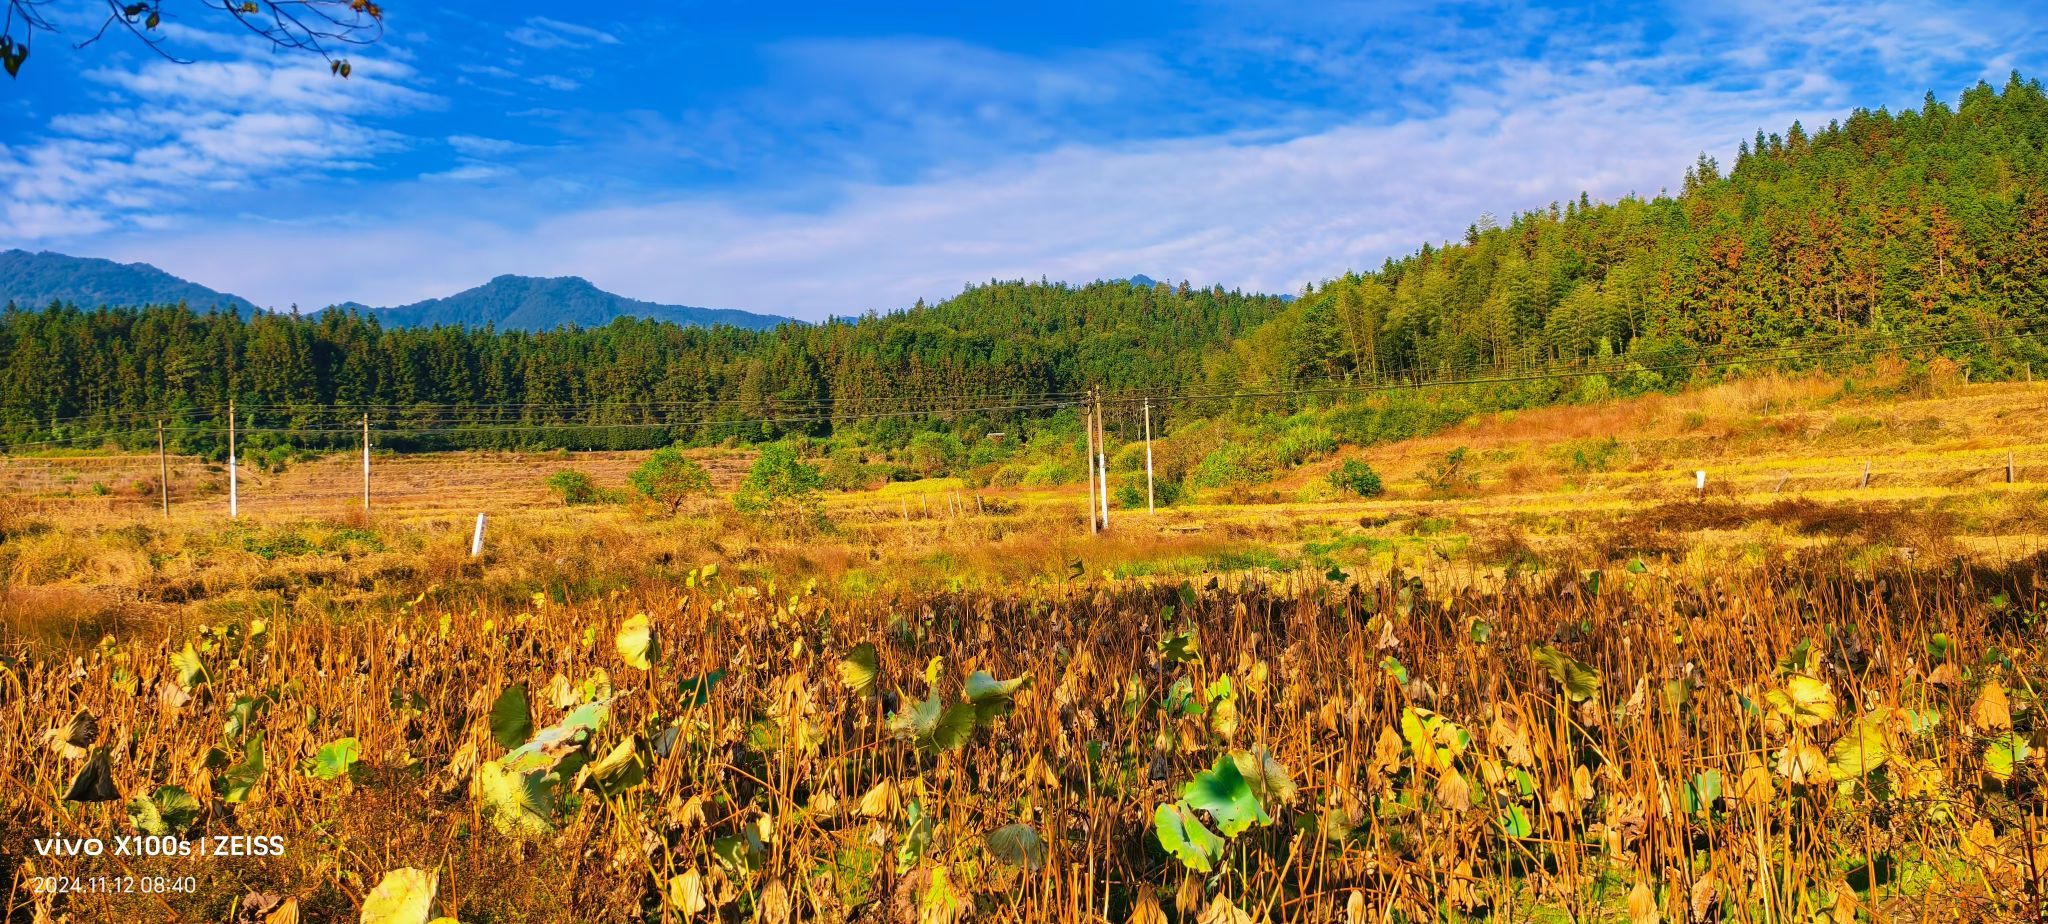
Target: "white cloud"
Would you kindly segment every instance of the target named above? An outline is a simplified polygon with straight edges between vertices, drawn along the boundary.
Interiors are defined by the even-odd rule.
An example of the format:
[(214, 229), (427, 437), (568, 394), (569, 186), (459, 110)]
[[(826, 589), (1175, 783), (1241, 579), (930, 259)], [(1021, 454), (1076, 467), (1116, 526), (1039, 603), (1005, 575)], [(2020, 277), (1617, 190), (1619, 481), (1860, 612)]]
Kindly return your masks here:
[[(822, 212), (776, 212), (734, 197), (698, 197), (584, 210), (518, 227), (444, 218), (332, 241), (277, 227), (210, 238), (211, 253), (233, 253), (249, 246), (323, 255), (317, 266), (297, 260), (273, 272), (183, 246), (175, 262), (206, 280), (234, 274), (238, 291), (262, 301), (398, 303), (457, 290), (498, 273), (579, 274), (620, 293), (649, 299), (820, 316), (899, 307), (993, 277), (1085, 280), (1136, 273), (1282, 292), (1458, 233), (1482, 212), (1535, 208), (1587, 191), (1608, 198), (1673, 184), (1703, 145), (1723, 151), (1759, 124), (1782, 124), (1809, 112), (1780, 108), (1773, 95), (1553, 86), (1534, 95), (1513, 93), (1461, 105), (1435, 118), (1378, 126), (1345, 126), (1272, 144), (1208, 138), (1110, 148), (1075, 146), (932, 182), (855, 187)], [(163, 255), (163, 241), (151, 241), (134, 252)]]
[(350, 79), (335, 78), (318, 58), (296, 55), (183, 64), (154, 58), (134, 67), (105, 67), (87, 71), (84, 78), (110, 91), (110, 108), (53, 117), (43, 137), (0, 147), (0, 187), (12, 201), (9, 224), (0, 237), (34, 241), (73, 239), (125, 226), (161, 228), (194, 203), (224, 192), (276, 187), (358, 170), (406, 144), (404, 137), (373, 122), (383, 116), (437, 105), (438, 99), (408, 86), (417, 76), (409, 65), (376, 58), (357, 58)]
[(544, 17), (536, 16), (527, 19), (523, 25), (508, 32), (506, 36), (513, 41), (536, 49), (587, 48), (597, 45), (616, 45), (620, 42), (616, 36), (598, 29)]
[(467, 163), (446, 171), (426, 173), (419, 177), (423, 180), (441, 180), (461, 182), (473, 182), (504, 177), (513, 174), (510, 169), (501, 165), (484, 163)]
[(489, 156), (502, 155), (528, 149), (529, 145), (503, 139), (461, 134), (457, 134), (447, 137), (448, 144), (458, 152), (468, 156)]
[(566, 92), (579, 89), (582, 83), (564, 76), (552, 74), (539, 74), (526, 78), (530, 83), (550, 89)]

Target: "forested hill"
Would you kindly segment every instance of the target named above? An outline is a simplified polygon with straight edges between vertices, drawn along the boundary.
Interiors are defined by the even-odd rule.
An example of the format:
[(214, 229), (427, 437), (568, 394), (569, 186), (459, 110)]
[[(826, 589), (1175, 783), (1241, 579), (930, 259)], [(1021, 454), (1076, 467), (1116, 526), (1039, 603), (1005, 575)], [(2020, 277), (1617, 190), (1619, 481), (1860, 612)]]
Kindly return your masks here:
[(2039, 83), (2014, 74), (2002, 90), (1980, 83), (1951, 107), (1929, 95), (1922, 109), (1894, 113), (1860, 110), (1815, 132), (1798, 125), (1744, 142), (1732, 166), (1703, 157), (1686, 172), (1679, 194), (1598, 204), (1584, 199), (1469, 228), (1464, 240), (1331, 281), (1245, 342), (1223, 363), (1315, 377), (1391, 368), (1436, 369), (1478, 363), (1638, 353), (1676, 344), (1747, 346), (1867, 330), (1912, 337), (1995, 322), (2043, 320), (2048, 302), (2048, 102)]
[(791, 322), (791, 318), (732, 309), (717, 309), (653, 303), (609, 293), (580, 277), (536, 277), (501, 275), (482, 285), (452, 295), (374, 311), (385, 326), (456, 325), (530, 331), (550, 330), (563, 325), (600, 326), (620, 317), (635, 317), (686, 325), (727, 325), (750, 329), (764, 329)]
[[(1859, 111), (1828, 127), (1759, 135), (1726, 167), (1702, 157), (1675, 194), (1602, 203), (1578, 200), (1470, 228), (1464, 240), (1337, 278), (1294, 300), (1187, 286), (989, 282), (940, 303), (882, 316), (754, 331), (621, 320), (597, 329), (544, 332), (388, 328), (360, 314), (330, 311), (317, 318), (208, 314), (177, 308), (15, 311), (0, 318), (0, 437), (19, 443), (40, 434), (120, 429), (118, 415), (139, 412), (197, 419), (235, 400), (273, 426), (322, 424), (306, 406), (371, 405), (392, 424), (674, 422), (634, 439), (764, 438), (833, 428), (817, 416), (908, 412), (974, 395), (991, 405), (1007, 396), (1364, 376), (1601, 356), (1642, 357), (1872, 331), (1920, 340), (1946, 331), (2038, 323), (2048, 316), (2048, 103), (2039, 84), (2015, 77), (2001, 89), (1978, 85), (1953, 107), (1932, 99), (1914, 112)], [(2040, 354), (2039, 341), (1966, 346), (1981, 375), (1996, 375)], [(941, 415), (936, 424), (967, 429), (1005, 424), (986, 415)], [(547, 431), (497, 431), (490, 443), (549, 444)], [(1677, 373), (1643, 371), (1622, 387), (1662, 387)], [(422, 405), (487, 405), (455, 421)]]
[(186, 303), (203, 308), (219, 306), (253, 311), (256, 306), (246, 299), (191, 282), (146, 263), (121, 264), (107, 259), (75, 257), (47, 251), (36, 253), (17, 249), (0, 251), (0, 302), (39, 307), (57, 301), (88, 305), (134, 305)]

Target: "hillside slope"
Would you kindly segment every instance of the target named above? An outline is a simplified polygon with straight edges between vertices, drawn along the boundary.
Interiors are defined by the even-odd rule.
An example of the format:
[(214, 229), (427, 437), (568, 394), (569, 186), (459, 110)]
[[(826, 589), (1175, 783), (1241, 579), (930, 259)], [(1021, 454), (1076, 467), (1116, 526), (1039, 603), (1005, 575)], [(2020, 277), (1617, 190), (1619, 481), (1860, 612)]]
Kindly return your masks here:
[(0, 251), (0, 304), (11, 303), (22, 309), (40, 309), (54, 302), (65, 302), (83, 307), (157, 305), (184, 303), (196, 309), (231, 307), (243, 311), (255, 310), (256, 305), (239, 296), (223, 293), (173, 275), (147, 263), (122, 264), (106, 259), (76, 257), (53, 252), (32, 252), (17, 249)]
[(660, 304), (624, 297), (601, 289), (581, 277), (537, 277), (501, 275), (484, 284), (452, 295), (384, 309), (372, 309), (381, 322), (395, 326), (455, 325), (473, 327), (491, 326), (503, 330), (543, 331), (566, 325), (597, 328), (623, 316), (693, 326), (723, 325), (747, 329), (767, 329), (794, 321), (790, 318), (738, 310)]

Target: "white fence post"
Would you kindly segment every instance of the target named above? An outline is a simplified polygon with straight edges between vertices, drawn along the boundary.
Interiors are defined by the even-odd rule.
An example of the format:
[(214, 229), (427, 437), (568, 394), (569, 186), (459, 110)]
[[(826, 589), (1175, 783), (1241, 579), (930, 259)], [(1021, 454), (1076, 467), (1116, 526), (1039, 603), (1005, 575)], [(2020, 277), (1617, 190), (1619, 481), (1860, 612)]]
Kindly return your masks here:
[(483, 546), (486, 517), (485, 513), (480, 512), (477, 517), (475, 525), (470, 553), (472, 557), (480, 556)]

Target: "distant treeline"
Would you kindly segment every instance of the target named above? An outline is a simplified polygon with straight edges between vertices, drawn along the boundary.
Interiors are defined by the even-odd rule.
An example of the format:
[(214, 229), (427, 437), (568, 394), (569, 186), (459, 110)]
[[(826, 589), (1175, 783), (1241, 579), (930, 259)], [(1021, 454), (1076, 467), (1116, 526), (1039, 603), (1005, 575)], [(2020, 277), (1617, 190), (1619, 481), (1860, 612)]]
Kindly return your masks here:
[[(304, 445), (342, 443), (361, 406), (377, 427), (449, 432), (415, 434), (416, 445), (627, 446), (857, 433), (888, 446), (929, 428), (973, 435), (1049, 418), (1047, 408), (928, 414), (929, 409), (1044, 403), (1037, 398), (1089, 389), (1288, 390), (1286, 385), (1447, 373), (1502, 364), (1536, 366), (1606, 358), (1644, 361), (1618, 387), (1666, 388), (1693, 374), (1670, 358), (1804, 342), (1833, 343), (1876, 336), (1924, 341), (1967, 332), (2028, 330), (2048, 315), (2048, 96), (2016, 73), (2002, 90), (1980, 83), (1951, 107), (1931, 97), (1919, 111), (1861, 111), (1812, 133), (1800, 125), (1746, 142), (1730, 168), (1702, 156), (1677, 194), (1596, 204), (1587, 198), (1470, 227), (1464, 240), (1342, 276), (1293, 299), (1187, 286), (990, 281), (945, 301), (887, 315), (754, 332), (623, 320), (601, 328), (533, 333), (448, 328), (390, 329), (363, 315), (329, 311), (315, 318), (195, 312), (183, 306), (83, 310), (65, 305), (0, 313), (0, 439), (10, 444), (129, 430), (164, 416), (183, 447), (211, 452), (206, 430), (233, 398), (246, 426), (296, 431), (272, 436)], [(1947, 351), (1989, 378), (2048, 360), (2037, 339), (1954, 345)], [(1236, 408), (1270, 412), (1339, 399), (1321, 393), (1161, 408), (1183, 418)]]

